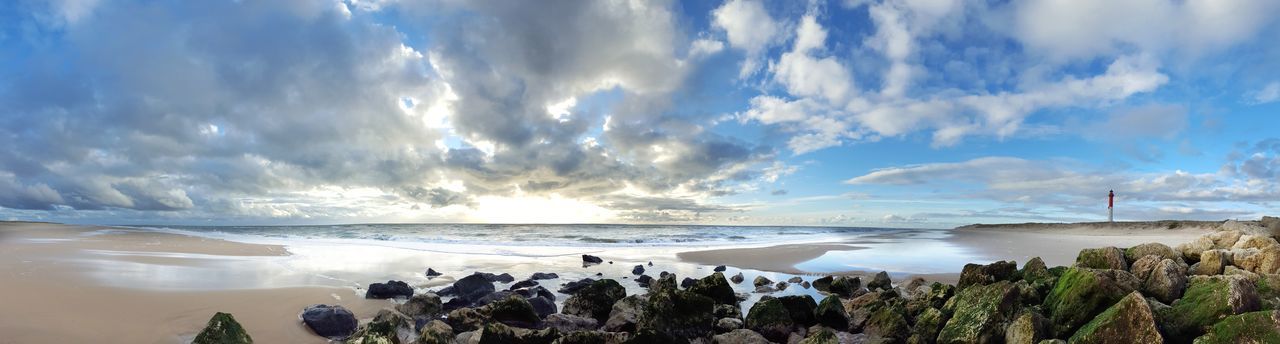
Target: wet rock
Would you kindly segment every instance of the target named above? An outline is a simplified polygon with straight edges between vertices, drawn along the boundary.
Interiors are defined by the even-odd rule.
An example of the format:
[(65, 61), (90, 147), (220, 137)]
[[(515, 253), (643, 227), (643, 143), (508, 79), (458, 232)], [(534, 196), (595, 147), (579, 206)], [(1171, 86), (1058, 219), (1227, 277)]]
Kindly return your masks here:
[(473, 274), (458, 280), (453, 283), (453, 288), (457, 298), (471, 302), (477, 301), (483, 297), (494, 292), (495, 288), (493, 284), (489, 279), (482, 275), (477, 274)]
[(365, 298), (370, 299), (386, 299), (399, 297), (408, 298), (412, 296), (415, 291), (406, 282), (392, 280), (385, 283), (374, 283), (369, 286), (366, 292)]
[(774, 286), (776, 290), (781, 291), (786, 290), (789, 286), (790, 285), (786, 282), (779, 282)]
[(442, 303), (440, 297), (433, 293), (416, 294), (403, 304), (397, 305), (396, 309), (402, 313), (412, 318), (434, 318), (440, 315), (443, 310)]
[(200, 332), (197, 335), (191, 343), (194, 344), (253, 344), (253, 339), (235, 319), (232, 315), (227, 313), (217, 312), (207, 323), (206, 327)]
[(436, 271), (431, 268), (428, 268), (424, 274), (428, 277), (435, 277), (440, 276), (443, 274), (441, 273)]
[(1123, 253), (1120, 249), (1113, 247), (1103, 247), (1105, 248), (1084, 249), (1079, 252), (1074, 267), (1099, 269), (1128, 270), (1128, 265)]
[(529, 280), (536, 280), (555, 279), (559, 278), (558, 274), (554, 273), (547, 273), (535, 272), (530, 276)]
[(540, 318), (544, 318), (552, 314), (557, 313), (557, 307), (553, 299), (543, 296), (538, 296), (532, 297), (526, 299), (533, 308), (535, 312)]
[(419, 333), (418, 341), (414, 344), (453, 344), (455, 336), (452, 329), (446, 322), (439, 320), (433, 320), (423, 325)]
[(478, 330), (488, 321), (487, 317), (482, 313), (476, 309), (472, 308), (459, 308), (448, 313), (445, 321), (455, 332), (466, 332)]
[(714, 336), (712, 340), (712, 344), (771, 344), (771, 342), (763, 336), (755, 331), (744, 329), (739, 329)]
[(1143, 257), (1150, 255), (1154, 255), (1162, 259), (1171, 259), (1177, 262), (1183, 262), (1182, 254), (1167, 245), (1159, 243), (1143, 243), (1124, 250), (1124, 255), (1127, 262), (1132, 263)]
[(837, 278), (832, 282), (828, 288), (829, 292), (846, 298), (853, 297), (859, 293), (861, 289), (861, 280), (857, 277), (842, 277)]
[(637, 330), (642, 333), (649, 331), (668, 337), (677, 338), (701, 338), (710, 337), (716, 319), (713, 315), (715, 301), (702, 295), (686, 290), (669, 290), (650, 295), (637, 323)]
[(742, 319), (743, 315), (740, 308), (735, 304), (716, 304), (712, 314), (717, 318), (731, 318)]
[(745, 323), (747, 328), (758, 333), (770, 341), (779, 342), (785, 342), (796, 326), (782, 301), (775, 298), (771, 299), (763, 299), (752, 306), (748, 313)]
[(957, 285), (961, 290), (972, 285), (979, 285), (990, 284), (999, 281), (1011, 281), (1017, 271), (1016, 262), (1008, 261), (1000, 261), (988, 265), (974, 264), (967, 264), (963, 267), (961, 275)]
[(346, 340), (345, 344), (374, 344), (407, 343), (417, 340), (417, 334), (414, 330), (414, 322), (407, 316), (397, 311), (390, 309), (383, 309), (368, 323), (362, 325)]
[(1129, 294), (1087, 323), (1072, 335), (1069, 342), (1083, 344), (1123, 343), (1146, 344), (1160, 344), (1164, 341), (1157, 327), (1154, 316), (1147, 302), (1139, 292)]
[(492, 283), (509, 283), (515, 281), (514, 277), (507, 273), (497, 274), (488, 273), (482, 272), (477, 272), (472, 275), (478, 275), (482, 277), (486, 280)]
[(642, 275), (645, 271), (645, 269), (643, 265), (638, 265), (634, 266), (631, 272), (634, 275)]
[(484, 312), (488, 314), (490, 320), (497, 321), (510, 326), (525, 328), (534, 328), (540, 321), (540, 317), (529, 301), (517, 295), (512, 296), (492, 302), (485, 306)]
[(591, 331), (598, 328), (598, 323), (595, 319), (560, 313), (549, 315), (544, 321), (545, 326), (549, 328), (553, 328), (561, 332), (587, 331)]
[(532, 287), (537, 286), (539, 283), (533, 280), (525, 280), (518, 282), (511, 285), (508, 290), (514, 291), (514, 290)]
[(892, 282), (888, 275), (886, 271), (882, 271), (877, 273), (867, 285), (868, 289), (873, 291), (878, 290), (887, 290), (892, 289)]
[(1071, 333), (1113, 304), (1139, 287), (1140, 282), (1129, 272), (1121, 270), (1101, 270), (1081, 268), (1069, 268), (1058, 280), (1053, 290), (1045, 297), (1044, 308), (1054, 326), (1054, 333), (1059, 334)]
[(717, 334), (721, 334), (740, 329), (744, 326), (744, 322), (740, 319), (734, 318), (719, 318), (714, 325), (714, 329)]
[(615, 332), (634, 332), (637, 324), (648, 302), (648, 297), (644, 295), (631, 295), (623, 298), (613, 304), (610, 309), (609, 316), (602, 329), (606, 331)]
[(910, 333), (910, 325), (897, 307), (884, 306), (877, 309), (869, 316), (863, 327), (863, 332), (873, 338), (877, 338), (889, 342), (900, 342), (906, 340)]
[(716, 272), (699, 280), (687, 289), (694, 293), (708, 297), (718, 304), (723, 304), (736, 305), (737, 301), (735, 293), (722, 273)]
[(947, 319), (940, 309), (934, 308), (927, 308), (918, 315), (912, 329), (913, 336), (907, 341), (910, 343), (934, 343), (940, 331), (945, 324)]
[(811, 286), (810, 282), (806, 281), (803, 281), (799, 284), (805, 289), (810, 289), (811, 287)]
[(815, 289), (825, 292), (829, 291), (830, 286), (834, 280), (834, 276), (829, 275), (813, 280), (812, 284)]
[(774, 286), (770, 285), (762, 285), (764, 286), (759, 286), (754, 289), (755, 294), (756, 293), (763, 294), (767, 294), (777, 292), (777, 290)]
[(789, 283), (796, 284), (797, 284), (802, 282), (803, 280), (804, 279), (798, 276), (794, 276), (796, 277), (792, 277), (786, 281)]
[(753, 286), (758, 287), (766, 285), (770, 285), (774, 282), (763, 276), (757, 276), (753, 281)]
[(300, 315), (301, 321), (314, 333), (319, 336), (337, 340), (345, 339), (353, 333), (356, 329), (358, 322), (353, 313), (341, 306), (331, 306), (320, 304), (307, 307)]
[(651, 276), (645, 275), (640, 275), (640, 276), (635, 279), (635, 280), (640, 287), (644, 288), (648, 288), (651, 283), (652, 283), (653, 279)]
[(1046, 318), (1037, 312), (1033, 311), (1024, 311), (1018, 315), (1012, 323), (1005, 329), (1005, 344), (1034, 344), (1038, 343), (1043, 339), (1050, 337), (1050, 330), (1051, 326)]
[(1250, 312), (1227, 317), (1212, 326), (1206, 335), (1200, 337), (1195, 340), (1195, 344), (1223, 344), (1246, 343), (1280, 343), (1280, 310)]
[(799, 341), (798, 344), (839, 344), (839, 341), (835, 333), (826, 328), (820, 328), (814, 331), (810, 331), (808, 335), (804, 339)]
[(816, 313), (817, 303), (810, 295), (790, 295), (776, 298), (781, 302), (794, 323), (799, 326), (804, 327), (808, 327), (817, 323)]
[(662, 276), (654, 282), (652, 282), (649, 288), (651, 293), (661, 292), (666, 291), (676, 290), (677, 286), (675, 280), (676, 277), (675, 274), (667, 274), (666, 276)]
[(445, 312), (449, 312), (460, 308), (471, 307), (472, 303), (464, 299), (456, 297), (442, 304), (442, 310)]
[(730, 278), (731, 282), (735, 284), (739, 284), (743, 282), (745, 278), (741, 272), (739, 272)]
[(1158, 311), (1157, 316), (1162, 324), (1161, 328), (1169, 340), (1179, 343), (1185, 343), (1205, 333), (1208, 328), (1229, 316), (1260, 310), (1260, 301), (1254, 284), (1243, 278), (1222, 276), (1195, 276), (1191, 278), (1183, 297), (1172, 303), (1169, 307)]
[(626, 296), (626, 289), (613, 280), (605, 279), (594, 282), (581, 289), (565, 301), (563, 308), (564, 313), (596, 319), (600, 323), (604, 323), (607, 319), (614, 303)]
[(686, 289), (691, 287), (698, 281), (694, 279), (689, 277), (685, 277), (687, 278), (682, 279), (680, 285), (680, 287)]
[(563, 294), (569, 294), (571, 295), (576, 293), (583, 288), (590, 285), (596, 281), (596, 280), (589, 278), (584, 278), (577, 281), (571, 281), (564, 284), (558, 291)]
[(719, 266), (714, 267), (713, 271), (716, 272), (722, 272), (726, 271), (727, 267), (723, 265), (719, 265)]
[(1013, 284), (1007, 281), (1000, 281), (989, 285), (973, 285), (959, 291), (955, 297), (948, 301), (943, 310), (944, 313), (950, 313), (951, 317), (940, 331), (937, 339), (938, 343), (984, 343), (997, 342), (1005, 336), (1003, 324), (1011, 319), (1018, 306), (1019, 294)]
[(584, 266), (603, 263), (602, 259), (596, 256), (591, 255), (583, 254), (582, 259)]
[(554, 344), (621, 344), (631, 339), (629, 334), (617, 332), (589, 331), (578, 331), (564, 334), (563, 336), (551, 343)]
[(470, 306), (474, 307), (478, 307), (488, 305), (496, 301), (499, 301), (508, 298), (512, 296), (519, 296), (520, 294), (513, 291), (505, 290), (488, 294), (473, 302)]

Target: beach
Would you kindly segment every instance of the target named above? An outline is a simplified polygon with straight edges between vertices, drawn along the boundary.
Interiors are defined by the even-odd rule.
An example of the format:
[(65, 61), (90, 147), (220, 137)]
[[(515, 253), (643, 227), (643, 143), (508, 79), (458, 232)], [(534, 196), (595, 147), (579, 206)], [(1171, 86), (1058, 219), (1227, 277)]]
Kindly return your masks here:
[[(826, 275), (868, 275), (884, 270), (899, 284), (914, 276), (934, 281), (955, 282), (964, 264), (1042, 257), (1049, 266), (1070, 265), (1081, 248), (1107, 246), (1125, 247), (1147, 242), (1160, 242), (1173, 246), (1207, 232), (1206, 228), (1113, 231), (1093, 229), (998, 228), (946, 230), (873, 230), (830, 233), (807, 231), (794, 242), (775, 245), (760, 242), (724, 243), (561, 245), (476, 244), (402, 245), (393, 240), (382, 242), (225, 235), (221, 232), (191, 232), (19, 222), (0, 223), (0, 290), (0, 323), (1, 343), (74, 342), (133, 343), (182, 343), (196, 334), (214, 312), (232, 312), (259, 343), (325, 343), (298, 322), (298, 314), (310, 304), (341, 304), (366, 321), (380, 309), (394, 306), (396, 301), (363, 299), (368, 284), (402, 279), (420, 291), (436, 290), (474, 272), (509, 273), (518, 281), (536, 272), (557, 272), (561, 278), (541, 282), (549, 288), (582, 278), (614, 278), (631, 294), (643, 292), (631, 271), (638, 266), (655, 276), (660, 270), (698, 279), (709, 274), (716, 265), (726, 265), (726, 276), (742, 273), (748, 282), (759, 275), (778, 282), (796, 278), (809, 282)], [(778, 292), (757, 293), (749, 282), (732, 286), (736, 292), (749, 294), (743, 310), (764, 295), (809, 295), (822, 298), (816, 290), (794, 286)], [(582, 254), (600, 256), (606, 263), (582, 267)], [(430, 278), (423, 274), (428, 267), (444, 275)], [(567, 296), (558, 293), (558, 304)]]

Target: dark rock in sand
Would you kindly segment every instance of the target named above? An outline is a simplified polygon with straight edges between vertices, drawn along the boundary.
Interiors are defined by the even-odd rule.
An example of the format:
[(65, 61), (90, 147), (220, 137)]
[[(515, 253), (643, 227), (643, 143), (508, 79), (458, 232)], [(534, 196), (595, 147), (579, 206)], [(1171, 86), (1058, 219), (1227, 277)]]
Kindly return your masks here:
[(489, 315), (489, 319), (511, 326), (526, 328), (533, 328), (541, 321), (539, 316), (530, 302), (517, 295), (513, 295), (506, 298), (492, 302), (485, 306), (485, 310)]
[(547, 316), (544, 322), (545, 326), (549, 328), (553, 328), (561, 332), (590, 331), (597, 329), (599, 327), (597, 321), (592, 318), (558, 313)]
[(634, 275), (642, 275), (645, 271), (645, 269), (643, 265), (638, 265), (634, 266), (631, 272)]
[(776, 292), (777, 290), (774, 286), (770, 285), (763, 285), (755, 288), (754, 291), (756, 293), (767, 294)]
[(458, 280), (453, 285), (454, 290), (457, 297), (467, 301), (474, 301), (478, 300), (484, 296), (494, 292), (495, 288), (492, 282), (483, 275), (478, 274), (474, 274)]
[(473, 303), (464, 299), (456, 297), (442, 304), (442, 310), (445, 312), (450, 312), (454, 310), (471, 306)]
[(727, 268), (727, 267), (723, 265), (719, 265), (719, 266), (714, 267), (713, 271), (716, 272), (722, 272), (726, 270)]
[(477, 272), (473, 275), (478, 275), (483, 277), (486, 280), (492, 283), (507, 283), (515, 281), (514, 277), (507, 273), (497, 274), (481, 272)]
[(659, 273), (659, 277), (665, 277), (670, 273), (666, 271), (662, 271)]
[(847, 298), (856, 296), (862, 290), (860, 277), (842, 277), (844, 276), (834, 279), (828, 287), (828, 292)]
[(758, 333), (767, 339), (774, 342), (785, 343), (791, 332), (795, 329), (796, 325), (789, 314), (783, 302), (775, 298), (769, 299), (762, 299), (751, 307), (745, 320), (747, 328)]
[(878, 290), (888, 290), (892, 289), (892, 282), (888, 275), (886, 271), (882, 271), (877, 273), (867, 285), (867, 288), (872, 291)]
[(702, 338), (711, 336), (715, 320), (713, 314), (715, 301), (702, 295), (686, 290), (670, 290), (650, 295), (643, 312), (637, 324), (637, 331), (641, 332), (652, 331), (667, 337), (678, 338)]
[(436, 295), (441, 296), (456, 296), (456, 289), (451, 285), (440, 289), (434, 292)]
[(602, 329), (606, 331), (617, 332), (632, 332), (636, 331), (636, 326), (648, 303), (648, 295), (630, 295), (614, 303), (611, 308), (608, 318), (604, 324)]
[(605, 278), (582, 288), (564, 302), (563, 313), (593, 318), (602, 324), (607, 320), (613, 304), (626, 296), (626, 289), (613, 280)]
[(582, 256), (583, 265), (598, 264), (605, 262), (600, 258), (596, 256), (584, 254)]
[(652, 261), (650, 261), (646, 264), (648, 264), (648, 266), (652, 267), (654, 265)]
[(505, 290), (503, 291), (498, 291), (484, 296), (479, 299), (472, 302), (471, 305), (473, 307), (478, 307), (487, 305), (492, 303), (496, 301), (502, 300), (512, 296), (523, 296), (513, 291)]
[(397, 305), (396, 309), (402, 313), (414, 319), (423, 318), (436, 318), (443, 310), (443, 305), (439, 296), (433, 293), (416, 294), (403, 304)]
[(645, 275), (640, 275), (640, 276), (635, 279), (635, 280), (640, 287), (644, 288), (648, 288), (653, 279), (651, 276)]
[(777, 282), (779, 283), (775, 284), (775, 289), (779, 291), (782, 291), (788, 288), (789, 284), (786, 282)]
[(368, 323), (361, 325), (357, 330), (345, 343), (352, 344), (406, 343), (416, 338), (417, 334), (414, 330), (414, 322), (406, 315), (391, 309), (383, 309)]
[(443, 274), (441, 273), (436, 271), (431, 268), (428, 268), (424, 274), (428, 277), (435, 277), (440, 276)]
[(525, 288), (533, 287), (538, 285), (538, 282), (530, 279), (531, 280), (525, 280), (515, 283), (510, 286), (508, 290), (515, 290)]
[(561, 289), (557, 290), (561, 293), (566, 294), (574, 294), (583, 288), (595, 282), (595, 280), (590, 278), (584, 278), (577, 281), (571, 281), (564, 284)]
[(828, 292), (830, 286), (834, 280), (834, 276), (829, 275), (814, 280), (812, 283), (813, 287), (819, 291)]
[(232, 315), (227, 313), (217, 312), (207, 323), (206, 327), (198, 334), (192, 342), (192, 344), (252, 344), (253, 340), (250, 336), (236, 320)]
[(708, 297), (718, 304), (722, 304), (737, 305), (736, 295), (723, 274), (719, 272), (716, 272), (699, 280), (687, 289), (692, 292)]
[(408, 298), (412, 296), (415, 291), (406, 282), (392, 280), (385, 283), (374, 283), (369, 286), (366, 292), (365, 298), (370, 299), (385, 299), (399, 297)]
[(730, 278), (730, 281), (734, 283), (734, 284), (738, 284), (742, 283), (745, 279), (745, 278), (741, 272), (739, 272)]
[(447, 313), (446, 321), (455, 332), (466, 332), (480, 329), (488, 320), (484, 314), (473, 308), (460, 308)]
[(798, 276), (796, 276), (789, 278), (787, 281), (788, 283), (797, 284), (802, 282), (803, 280), (804, 279)]
[(536, 272), (531, 275), (530, 280), (537, 280), (554, 279), (559, 278), (558, 274), (554, 273), (546, 273)]
[(553, 299), (543, 296), (539, 296), (526, 299), (533, 308), (535, 312), (539, 317), (544, 318), (549, 315), (557, 313), (557, 307)]
[(815, 311), (815, 318), (819, 324), (839, 330), (843, 331), (848, 329), (849, 321), (849, 317), (839, 297), (830, 294), (819, 303)]
[(317, 335), (331, 339), (338, 340), (344, 339), (351, 335), (356, 329), (358, 322), (353, 313), (341, 306), (331, 306), (319, 304), (307, 307), (300, 315), (301, 321)]
[(694, 284), (698, 281), (694, 279), (689, 277), (685, 277), (687, 278), (682, 279), (680, 285), (680, 287), (686, 289), (694, 285)]
[(771, 280), (763, 276), (757, 276), (753, 281), (753, 285), (757, 287), (763, 286), (765, 285), (769, 285), (773, 283)]
[(806, 281), (803, 281), (799, 284), (805, 289), (810, 289), (811, 287), (811, 286), (810, 282)]

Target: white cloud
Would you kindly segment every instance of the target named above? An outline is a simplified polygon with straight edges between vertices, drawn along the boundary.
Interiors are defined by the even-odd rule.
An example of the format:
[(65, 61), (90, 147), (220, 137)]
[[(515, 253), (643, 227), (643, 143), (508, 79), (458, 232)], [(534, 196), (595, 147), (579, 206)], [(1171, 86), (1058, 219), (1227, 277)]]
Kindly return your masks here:
[(760, 54), (771, 45), (775, 43), (781, 31), (782, 25), (773, 19), (760, 1), (752, 0), (730, 0), (712, 12), (713, 25), (725, 32), (730, 46), (744, 51), (748, 55), (740, 71), (740, 77), (744, 78), (756, 72), (760, 66), (758, 59)]
[(1246, 96), (1246, 102), (1252, 104), (1262, 104), (1274, 102), (1280, 99), (1280, 81), (1274, 81), (1267, 84), (1260, 89), (1250, 92)]

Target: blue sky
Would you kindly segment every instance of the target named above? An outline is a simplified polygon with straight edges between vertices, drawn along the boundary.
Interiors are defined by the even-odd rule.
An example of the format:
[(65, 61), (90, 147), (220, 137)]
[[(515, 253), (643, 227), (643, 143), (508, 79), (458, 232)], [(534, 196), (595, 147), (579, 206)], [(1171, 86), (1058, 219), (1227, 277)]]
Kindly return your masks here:
[(1280, 5), (1270, 1), (962, 1), (940, 0), (832, 1), (355, 1), (224, 1), (186, 2), (62, 0), (7, 2), (0, 10), (0, 218), (92, 223), (253, 224), (384, 222), (598, 222), (946, 227), (977, 222), (1104, 220), (1106, 191), (1117, 190), (1119, 220), (1246, 218), (1274, 214), (1280, 191), (1280, 65)]

